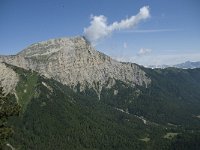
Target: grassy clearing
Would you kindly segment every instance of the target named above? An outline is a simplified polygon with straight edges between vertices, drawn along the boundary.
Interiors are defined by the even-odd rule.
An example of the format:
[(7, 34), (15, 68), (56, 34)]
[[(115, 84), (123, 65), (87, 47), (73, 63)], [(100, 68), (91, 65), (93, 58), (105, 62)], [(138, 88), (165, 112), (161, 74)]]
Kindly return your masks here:
[(150, 138), (146, 137), (142, 139), (139, 140), (146, 142), (149, 142), (150, 140)]
[(171, 139), (178, 135), (178, 133), (174, 133), (170, 132), (171, 133), (166, 133), (168, 134), (164, 135), (164, 138), (169, 139)]

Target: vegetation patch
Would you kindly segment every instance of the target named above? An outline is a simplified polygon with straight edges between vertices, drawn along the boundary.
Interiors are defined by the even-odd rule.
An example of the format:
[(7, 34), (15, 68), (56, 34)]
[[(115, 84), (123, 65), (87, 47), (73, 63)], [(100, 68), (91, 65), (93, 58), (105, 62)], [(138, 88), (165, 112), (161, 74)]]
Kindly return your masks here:
[(28, 104), (31, 100), (34, 97), (38, 97), (39, 94), (36, 88), (37, 87), (38, 77), (39, 77), (38, 73), (32, 70), (27, 70), (14, 66), (7, 64), (6, 65), (14, 70), (19, 76), (19, 81), (16, 87), (16, 94), (18, 98), (18, 102), (22, 107), (22, 112), (25, 112), (26, 108)]
[(150, 140), (150, 138), (148, 137), (146, 137), (144, 138), (139, 140), (146, 142), (149, 142)]
[(174, 133), (170, 132), (171, 133), (166, 133), (168, 134), (164, 135), (164, 138), (168, 139), (172, 139), (178, 135), (178, 133)]

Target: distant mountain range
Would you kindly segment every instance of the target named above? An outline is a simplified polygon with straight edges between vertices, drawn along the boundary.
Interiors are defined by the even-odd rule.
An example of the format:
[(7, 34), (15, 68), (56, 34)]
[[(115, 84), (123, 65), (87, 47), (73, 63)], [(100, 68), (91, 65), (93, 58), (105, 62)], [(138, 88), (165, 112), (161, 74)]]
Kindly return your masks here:
[(187, 61), (186, 62), (174, 65), (150, 65), (146, 67), (151, 68), (165, 68), (172, 67), (184, 69), (189, 69), (200, 68), (200, 61), (195, 62)]
[(190, 69), (188, 68), (192, 69), (195, 68), (200, 68), (200, 61), (196, 62), (187, 61), (185, 62), (180, 64), (174, 65), (174, 67), (186, 69)]

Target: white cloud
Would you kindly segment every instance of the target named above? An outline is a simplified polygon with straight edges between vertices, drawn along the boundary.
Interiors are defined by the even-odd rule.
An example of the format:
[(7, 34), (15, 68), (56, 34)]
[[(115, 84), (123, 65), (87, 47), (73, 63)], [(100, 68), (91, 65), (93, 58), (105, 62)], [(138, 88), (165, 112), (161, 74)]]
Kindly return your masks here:
[(91, 19), (90, 26), (86, 28), (84, 28), (84, 34), (85, 36), (90, 42), (95, 43), (99, 40), (110, 35), (113, 32), (117, 30), (129, 29), (134, 27), (141, 21), (146, 19), (150, 17), (150, 13), (149, 8), (148, 6), (141, 7), (139, 13), (134, 16), (132, 16), (129, 18), (122, 20), (119, 22), (114, 22), (108, 26), (107, 19), (104, 15), (96, 16), (91, 16)]
[(124, 42), (123, 45), (123, 46), (125, 50), (128, 46), (126, 42)]
[(151, 49), (147, 49), (141, 48), (138, 53), (138, 56), (143, 56), (148, 54), (152, 52), (152, 50)]
[(145, 30), (133, 30), (123, 31), (126, 33), (150, 33), (163, 32), (173, 32), (182, 30), (180, 29), (147, 29)]

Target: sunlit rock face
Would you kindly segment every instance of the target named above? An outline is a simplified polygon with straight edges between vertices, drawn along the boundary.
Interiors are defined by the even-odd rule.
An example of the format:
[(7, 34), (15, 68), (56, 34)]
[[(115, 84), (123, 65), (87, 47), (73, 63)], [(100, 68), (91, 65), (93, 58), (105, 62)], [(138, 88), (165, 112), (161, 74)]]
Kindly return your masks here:
[(3, 87), (3, 91), (6, 96), (9, 93), (13, 93), (15, 90), (15, 88), (19, 80), (19, 78), (17, 74), (11, 69), (4, 64), (5, 63), (0, 63), (0, 87)]
[(144, 71), (140, 69), (138, 65), (131, 63), (125, 63), (119, 62), (102, 53), (95, 50), (87, 40), (83, 37), (77, 37), (73, 38), (63, 38), (53, 39), (33, 44), (22, 51), (16, 55), (12, 56), (0, 56), (0, 62), (3, 62), (27, 69), (32, 69), (49, 78), (52, 78), (62, 83), (70, 86), (73, 88), (79, 84), (81, 90), (85, 90), (85, 87), (93, 88), (96, 92), (99, 97), (103, 86), (107, 87), (111, 87), (115, 84), (115, 80), (119, 80), (126, 83), (130, 84), (132, 86), (139, 85), (147, 87), (151, 81), (146, 75)]

